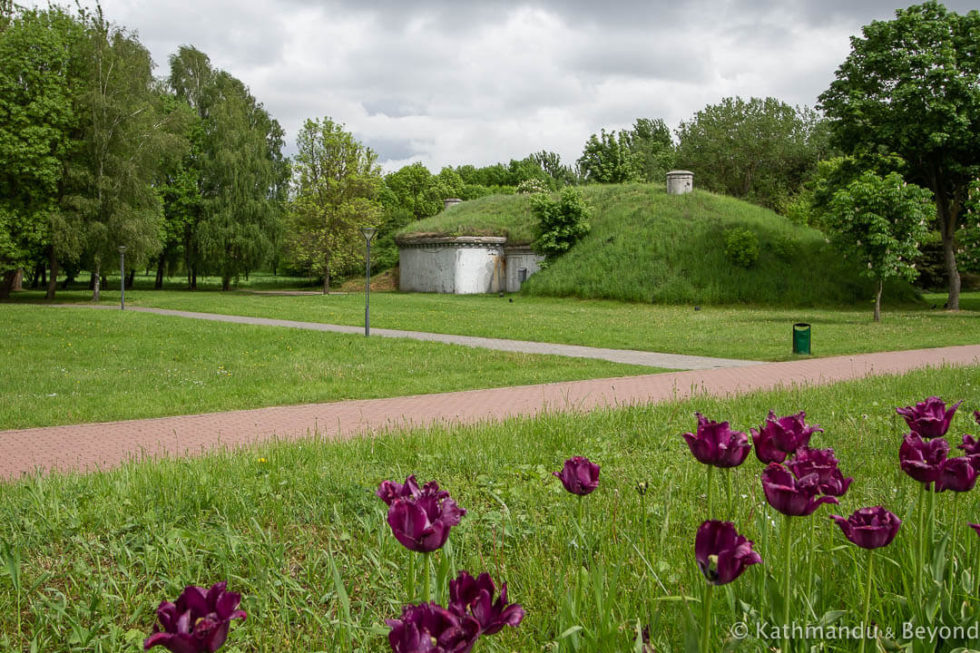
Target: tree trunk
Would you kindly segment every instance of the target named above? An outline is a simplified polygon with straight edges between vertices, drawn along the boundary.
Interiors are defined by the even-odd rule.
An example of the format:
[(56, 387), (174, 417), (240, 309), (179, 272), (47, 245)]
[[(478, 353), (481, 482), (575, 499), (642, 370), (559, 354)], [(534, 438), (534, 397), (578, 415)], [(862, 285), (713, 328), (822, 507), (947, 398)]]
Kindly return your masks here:
[(154, 288), (158, 290), (162, 289), (164, 275), (164, 271), (165, 263), (164, 258), (162, 254), (158, 261), (156, 276), (154, 284)]
[(49, 253), (50, 277), (47, 286), (46, 299), (53, 300), (55, 296), (57, 285), (58, 263), (56, 255), (53, 247), (51, 247)]
[(197, 270), (195, 265), (191, 271), (191, 275), (190, 290), (197, 290)]
[(5, 272), (3, 275), (2, 283), (0, 283), (0, 299), (9, 299), (11, 291), (14, 285), (15, 278), (18, 272), (17, 270), (11, 270)]
[(934, 177), (931, 189), (936, 197), (937, 215), (942, 239), (945, 268), (948, 280), (948, 298), (945, 307), (950, 310), (959, 310), (959, 300), (961, 285), (961, 281), (957, 266), (955, 255), (955, 233), (959, 209), (958, 205), (953, 206), (948, 198), (942, 194), (942, 189), (938, 178)]
[(330, 279), (329, 264), (330, 256), (328, 252), (325, 256), (323, 291), (321, 292), (325, 295), (329, 294), (330, 283)]
[(883, 289), (883, 280), (879, 279), (877, 287), (876, 298), (874, 312), (874, 322), (880, 322), (881, 312), (881, 300)]
[(99, 302), (101, 297), (101, 262), (99, 257), (96, 257), (94, 263), (93, 277), (95, 281), (93, 289), (92, 302)]
[(127, 276), (126, 283), (126, 287), (130, 289), (134, 288), (135, 278), (135, 269), (131, 269)]
[(230, 276), (224, 275), (222, 277), (222, 291), (230, 291), (230, 285), (231, 281)]
[(24, 268), (18, 268), (15, 273), (14, 279), (12, 283), (11, 291), (21, 291), (23, 288), (23, 284)]

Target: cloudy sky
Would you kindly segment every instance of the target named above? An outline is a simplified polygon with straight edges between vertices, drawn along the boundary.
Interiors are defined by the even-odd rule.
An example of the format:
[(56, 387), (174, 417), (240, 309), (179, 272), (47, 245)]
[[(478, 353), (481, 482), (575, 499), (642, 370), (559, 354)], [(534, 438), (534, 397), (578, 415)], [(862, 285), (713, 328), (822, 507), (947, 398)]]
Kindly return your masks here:
[[(637, 117), (663, 118), (672, 129), (705, 106), (728, 96), (773, 96), (794, 105), (814, 105), (849, 51), (849, 37), (873, 19), (890, 19), (903, 0), (533, 0), (325, 0), (101, 0), (107, 18), (136, 32), (155, 58), (158, 75), (166, 75), (168, 56), (184, 43), (208, 53), (214, 65), (241, 79), (285, 129), (291, 152), (297, 131), (306, 118), (328, 116), (346, 125), (358, 139), (374, 148), (387, 171), (418, 160), (436, 172), (444, 165), (489, 164), (544, 150), (557, 151), (567, 164), (577, 159), (588, 136), (600, 130), (629, 127)], [(977, 6), (977, 0), (948, 0), (947, 7), (962, 13)]]

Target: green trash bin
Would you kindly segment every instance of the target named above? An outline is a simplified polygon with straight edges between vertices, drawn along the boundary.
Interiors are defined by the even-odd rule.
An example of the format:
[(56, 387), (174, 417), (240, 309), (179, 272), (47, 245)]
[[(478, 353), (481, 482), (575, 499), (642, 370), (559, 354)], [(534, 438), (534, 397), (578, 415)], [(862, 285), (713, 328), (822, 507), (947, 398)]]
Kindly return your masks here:
[(797, 323), (793, 325), (793, 354), (811, 355), (811, 325), (808, 323)]

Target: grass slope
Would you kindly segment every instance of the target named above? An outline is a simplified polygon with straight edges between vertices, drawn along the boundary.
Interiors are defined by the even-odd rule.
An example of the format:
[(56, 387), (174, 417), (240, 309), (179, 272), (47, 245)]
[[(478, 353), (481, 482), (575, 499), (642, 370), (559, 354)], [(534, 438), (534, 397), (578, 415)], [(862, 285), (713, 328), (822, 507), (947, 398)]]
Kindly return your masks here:
[[(581, 189), (592, 212), (591, 233), (562, 258), (527, 281), (525, 294), (615, 299), (636, 302), (713, 304), (750, 303), (786, 306), (811, 306), (851, 304), (872, 297), (871, 283), (859, 277), (857, 269), (841, 259), (820, 231), (794, 224), (768, 210), (735, 199), (700, 191), (680, 196), (668, 196), (659, 184), (591, 185)], [(513, 242), (529, 242), (534, 236), (528, 196), (495, 196), (464, 203), (444, 213), (405, 228), (404, 233), (436, 233), (452, 235), (507, 235)], [(734, 266), (725, 254), (725, 232), (734, 227), (749, 229), (758, 236), (761, 257), (751, 269)], [(886, 290), (884, 303), (915, 300), (915, 292), (909, 285), (895, 284)]]

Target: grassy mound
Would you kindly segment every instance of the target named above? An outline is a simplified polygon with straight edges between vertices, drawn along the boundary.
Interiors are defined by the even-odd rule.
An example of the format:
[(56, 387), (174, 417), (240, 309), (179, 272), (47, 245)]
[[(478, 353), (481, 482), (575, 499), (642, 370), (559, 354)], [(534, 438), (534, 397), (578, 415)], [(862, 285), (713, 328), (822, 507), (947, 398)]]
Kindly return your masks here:
[[(522, 292), (536, 295), (569, 296), (647, 302), (713, 304), (752, 303), (771, 305), (811, 306), (851, 304), (873, 298), (872, 284), (859, 276), (857, 268), (843, 260), (819, 230), (795, 225), (771, 211), (735, 199), (700, 191), (680, 196), (668, 196), (660, 185), (635, 184), (592, 186), (581, 189), (592, 212), (592, 232), (569, 253), (529, 279)], [(506, 235), (512, 243), (529, 243), (533, 238), (533, 219), (528, 196), (492, 196), (460, 204), (441, 214), (407, 227), (402, 233), (427, 233), (447, 235)], [(747, 229), (758, 237), (760, 257), (749, 269), (734, 265), (726, 254), (726, 235), (732, 228)], [(915, 301), (916, 293), (907, 283), (886, 286), (885, 305)]]

